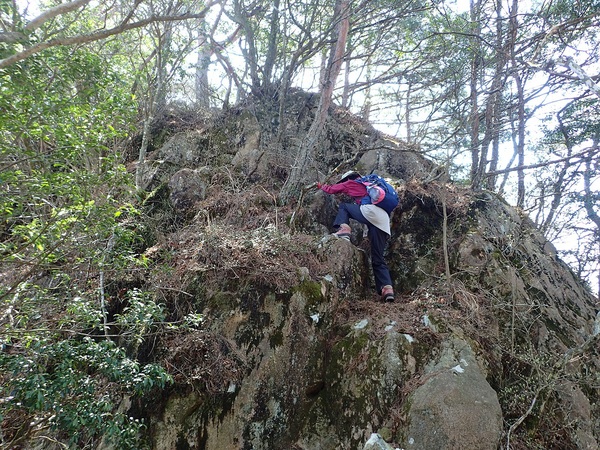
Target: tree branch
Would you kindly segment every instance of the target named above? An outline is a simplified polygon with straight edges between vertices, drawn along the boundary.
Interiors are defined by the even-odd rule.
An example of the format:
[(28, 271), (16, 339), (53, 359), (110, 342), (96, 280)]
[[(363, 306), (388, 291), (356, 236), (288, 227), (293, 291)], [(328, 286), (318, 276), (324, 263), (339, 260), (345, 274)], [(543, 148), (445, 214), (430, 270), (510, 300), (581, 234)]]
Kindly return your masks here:
[(0, 69), (4, 68), (23, 60), (48, 48), (78, 44), (83, 44), (101, 40), (135, 29), (144, 27), (152, 23), (159, 22), (181, 21), (192, 19), (199, 19), (205, 17), (209, 9), (220, 0), (213, 0), (208, 2), (202, 11), (198, 13), (189, 13), (173, 16), (151, 16), (145, 19), (131, 23), (123, 22), (118, 26), (108, 29), (98, 30), (92, 33), (68, 37), (58, 38), (45, 42), (41, 42), (12, 55), (6, 58), (0, 60)]
[(20, 32), (3, 32), (1, 33), (0, 34), (0, 42), (12, 44), (19, 42), (25, 41), (28, 37), (26, 35)]
[(62, 15), (75, 10), (78, 8), (85, 6), (91, 1), (89, 0), (75, 0), (68, 3), (64, 3), (49, 9), (35, 18), (27, 24), (24, 28), (27, 31), (32, 31), (38, 28), (48, 21), (60, 15)]
[(592, 146), (578, 153), (562, 158), (550, 161), (544, 162), (528, 165), (510, 168), (494, 171), (489, 172), (484, 175), (486, 177), (513, 172), (519, 170), (526, 170), (544, 167), (567, 161), (574, 158), (583, 157), (594, 151), (598, 151), (598, 146)]
[(600, 98), (600, 86), (596, 85), (591, 77), (585, 73), (585, 71), (574, 61), (572, 57), (567, 56), (560, 59), (558, 62), (568, 68), (577, 75), (577, 77), (581, 80), (593, 91), (596, 96)]

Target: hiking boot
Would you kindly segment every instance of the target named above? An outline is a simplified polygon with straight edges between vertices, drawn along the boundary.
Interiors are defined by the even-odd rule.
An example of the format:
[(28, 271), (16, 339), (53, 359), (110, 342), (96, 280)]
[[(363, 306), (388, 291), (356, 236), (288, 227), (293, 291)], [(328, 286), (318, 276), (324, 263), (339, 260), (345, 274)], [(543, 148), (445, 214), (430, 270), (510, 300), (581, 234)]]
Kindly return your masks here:
[(351, 229), (349, 225), (345, 224), (341, 224), (337, 232), (333, 233), (333, 236), (350, 241), (351, 233)]
[(394, 299), (394, 294), (392, 286), (388, 285), (384, 286), (383, 287), (381, 293), (382, 297), (382, 301), (387, 302), (394, 302), (395, 298)]

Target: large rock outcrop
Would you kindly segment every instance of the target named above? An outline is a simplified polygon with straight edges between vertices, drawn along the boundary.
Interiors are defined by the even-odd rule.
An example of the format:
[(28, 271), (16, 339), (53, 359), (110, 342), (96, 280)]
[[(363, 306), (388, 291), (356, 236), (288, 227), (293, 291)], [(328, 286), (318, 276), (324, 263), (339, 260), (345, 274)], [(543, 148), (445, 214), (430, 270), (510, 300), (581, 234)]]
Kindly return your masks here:
[[(172, 276), (157, 271), (144, 282), (162, 288), (161, 294), (174, 315), (199, 312), (205, 320), (200, 331), (163, 340), (151, 356), (172, 369), (176, 384), (157, 401), (139, 405), (135, 412), (149, 421), (148, 433), (154, 449), (248, 449), (259, 450), (300, 449), (313, 450), (379, 448), (430, 449), (492, 449), (516, 444), (515, 448), (597, 448), (600, 441), (598, 375), (600, 371), (596, 301), (526, 217), (492, 193), (471, 191), (445, 182), (442, 172), (415, 152), (338, 112), (336, 125), (329, 128), (329, 147), (321, 149), (322, 172), (348, 159), (365, 172), (375, 169), (397, 183), (402, 205), (394, 212), (388, 259), (398, 294), (395, 304), (381, 304), (372, 289), (368, 241), (357, 226), (351, 243), (326, 236), (336, 208), (335, 200), (319, 192), (306, 194), (297, 205), (277, 204), (278, 154), (260, 121), (244, 110), (212, 131), (192, 132), (173, 138), (151, 158), (154, 169), (146, 184), (169, 194), (162, 197), (178, 217), (160, 229), (156, 245), (146, 252), (154, 265), (169, 264)], [(343, 125), (351, 120), (354, 132)]]

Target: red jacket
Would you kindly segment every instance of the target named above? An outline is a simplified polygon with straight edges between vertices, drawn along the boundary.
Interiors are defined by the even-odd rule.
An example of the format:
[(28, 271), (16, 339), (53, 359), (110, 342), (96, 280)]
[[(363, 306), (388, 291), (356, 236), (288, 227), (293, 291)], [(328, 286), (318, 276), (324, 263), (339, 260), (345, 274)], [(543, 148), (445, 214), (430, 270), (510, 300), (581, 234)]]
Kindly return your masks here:
[(333, 185), (321, 185), (320, 189), (329, 194), (338, 194), (343, 193), (353, 197), (357, 204), (360, 204), (361, 201), (367, 194), (368, 196), (366, 187), (362, 184), (353, 180), (349, 180), (342, 183), (338, 183)]

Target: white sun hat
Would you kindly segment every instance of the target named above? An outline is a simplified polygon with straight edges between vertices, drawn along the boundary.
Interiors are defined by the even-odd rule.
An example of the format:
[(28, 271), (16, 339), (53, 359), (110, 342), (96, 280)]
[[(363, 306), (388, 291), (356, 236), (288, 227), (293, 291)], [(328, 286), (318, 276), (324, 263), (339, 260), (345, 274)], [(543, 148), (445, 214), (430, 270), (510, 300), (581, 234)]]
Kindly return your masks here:
[(349, 177), (355, 174), (356, 175), (359, 177), (362, 176), (358, 172), (354, 170), (349, 170), (351, 171), (348, 171), (343, 174), (338, 182), (339, 183), (346, 181)]

